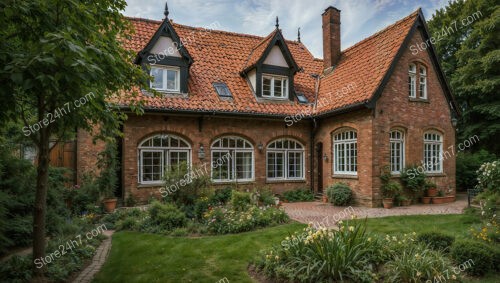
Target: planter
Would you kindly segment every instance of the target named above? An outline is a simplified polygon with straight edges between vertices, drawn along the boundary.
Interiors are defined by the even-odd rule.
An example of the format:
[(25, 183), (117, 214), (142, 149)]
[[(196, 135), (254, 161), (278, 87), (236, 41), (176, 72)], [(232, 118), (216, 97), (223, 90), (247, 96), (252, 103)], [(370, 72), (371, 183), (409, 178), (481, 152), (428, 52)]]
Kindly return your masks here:
[(115, 210), (117, 202), (117, 200), (116, 198), (113, 198), (109, 199), (104, 199), (103, 202), (105, 209), (106, 212), (111, 213)]
[(455, 201), (455, 196), (445, 196), (443, 197), (434, 197), (432, 198), (432, 202), (433, 204), (437, 204), (450, 203)]
[(401, 200), (402, 207), (403, 206), (409, 206), (411, 204), (411, 200), (407, 199), (408, 200)]
[(389, 209), (393, 207), (393, 199), (391, 198), (384, 198), (383, 201), (383, 207), (387, 209)]
[(325, 195), (323, 195), (322, 198), (323, 203), (328, 203), (328, 197)]
[(431, 199), (433, 198), (429, 197), (422, 197), (422, 203), (425, 204), (429, 204), (431, 203)]
[(426, 196), (429, 197), (433, 197), (437, 196), (438, 192), (437, 188), (429, 188), (428, 190), (427, 188)]

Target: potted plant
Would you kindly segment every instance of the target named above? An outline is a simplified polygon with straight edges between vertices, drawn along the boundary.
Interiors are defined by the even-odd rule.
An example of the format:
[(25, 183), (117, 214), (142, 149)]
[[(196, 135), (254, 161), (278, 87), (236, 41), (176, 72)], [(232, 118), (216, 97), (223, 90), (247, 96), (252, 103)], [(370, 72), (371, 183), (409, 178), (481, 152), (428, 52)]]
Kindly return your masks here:
[(384, 185), (382, 189), (383, 197), (383, 204), (384, 208), (388, 209), (392, 208), (394, 203), (393, 202), (394, 196), (400, 192), (401, 190), (401, 185), (397, 182), (393, 181), (389, 181), (388, 183)]
[(440, 204), (447, 203), (455, 201), (455, 196), (452, 195), (446, 196), (444, 192), (440, 190), (438, 192), (437, 196), (432, 198), (432, 202), (435, 204)]
[(426, 191), (426, 196), (429, 197), (433, 197), (437, 196), (438, 192), (437, 186), (434, 182), (428, 181), (427, 180), (425, 185)]
[(416, 199), (422, 195), (425, 188), (426, 181), (426, 177), (425, 173), (420, 171), (418, 166), (414, 165), (404, 169), (400, 175), (401, 181), (403, 185), (406, 189), (410, 190), (413, 199)]
[(422, 203), (425, 204), (430, 204), (432, 199), (432, 197), (422, 197)]
[(410, 199), (405, 196), (401, 196), (400, 199), (402, 207), (403, 206), (409, 206), (411, 203), (411, 199)]
[(328, 197), (325, 193), (324, 195), (323, 193), (322, 198), (323, 203), (328, 203)]
[(115, 196), (115, 191), (117, 187), (118, 181), (117, 171), (118, 167), (116, 143), (112, 142), (108, 142), (106, 146), (104, 151), (100, 153), (98, 159), (97, 166), (100, 171), (100, 174), (97, 180), (97, 183), (100, 189), (102, 201), (106, 212), (110, 213), (114, 211), (116, 207), (117, 202), (117, 198)]

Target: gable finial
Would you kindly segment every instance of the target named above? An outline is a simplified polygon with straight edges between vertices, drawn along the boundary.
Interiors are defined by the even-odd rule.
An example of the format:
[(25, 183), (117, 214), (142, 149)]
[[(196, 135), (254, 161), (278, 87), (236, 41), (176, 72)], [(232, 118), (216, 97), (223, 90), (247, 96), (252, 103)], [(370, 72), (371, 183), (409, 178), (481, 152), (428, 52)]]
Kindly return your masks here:
[(298, 29), (298, 42), (300, 43), (301, 42), (300, 31), (300, 26)]
[(276, 22), (275, 26), (278, 30), (279, 26), (279, 19), (277, 15), (276, 18)]
[(168, 8), (168, 4), (166, 1), (165, 6), (164, 14), (167, 19), (168, 18), (169, 12)]

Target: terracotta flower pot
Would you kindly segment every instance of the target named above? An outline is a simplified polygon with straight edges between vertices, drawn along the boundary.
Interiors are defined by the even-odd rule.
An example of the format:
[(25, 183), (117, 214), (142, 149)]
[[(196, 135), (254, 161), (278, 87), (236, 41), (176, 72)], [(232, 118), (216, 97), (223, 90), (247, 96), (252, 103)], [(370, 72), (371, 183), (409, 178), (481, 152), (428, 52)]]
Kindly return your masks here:
[(393, 206), (393, 199), (391, 198), (384, 198), (383, 201), (383, 207), (387, 209), (391, 209)]
[(322, 198), (323, 203), (328, 203), (328, 197), (325, 195), (323, 195)]
[(407, 199), (408, 200), (402, 200), (401, 202), (402, 206), (409, 206), (411, 204), (411, 200)]
[(454, 202), (455, 200), (455, 196), (444, 196), (442, 197), (434, 197), (432, 198), (432, 202), (435, 204), (440, 204)]
[(113, 199), (104, 199), (103, 202), (105, 209), (106, 212), (110, 213), (114, 212), (115, 208), (116, 208), (117, 200), (116, 198), (111, 198)]
[(431, 199), (433, 198), (429, 197), (422, 197), (422, 203), (425, 204), (429, 204), (431, 203)]
[(427, 196), (428, 197), (433, 197), (437, 196), (438, 192), (437, 188), (431, 188), (427, 189), (426, 197)]

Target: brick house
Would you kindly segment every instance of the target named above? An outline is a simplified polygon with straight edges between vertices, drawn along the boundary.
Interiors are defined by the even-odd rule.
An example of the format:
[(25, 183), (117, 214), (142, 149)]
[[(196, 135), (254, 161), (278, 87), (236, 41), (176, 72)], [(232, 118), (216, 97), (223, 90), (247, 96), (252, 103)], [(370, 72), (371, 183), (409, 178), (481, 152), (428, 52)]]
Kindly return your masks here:
[[(315, 58), (299, 40), (285, 40), (276, 22), (276, 28), (266, 37), (185, 26), (169, 20), (167, 8), (164, 21), (129, 18), (136, 31), (125, 43), (126, 47), (137, 52), (136, 62), (148, 70), (154, 78), (150, 86), (163, 94), (156, 98), (144, 90), (142, 94), (147, 103), (143, 116), (130, 115), (123, 128), (124, 137), (120, 142), (122, 198), (132, 196), (141, 202), (160, 192), (162, 171), (182, 161), (194, 164), (212, 163), (229, 153), (231, 157), (208, 171), (216, 187), (237, 183), (238, 187), (255, 186), (269, 186), (277, 193), (296, 188), (309, 188), (318, 194), (335, 182), (346, 182), (352, 187), (357, 204), (368, 206), (380, 206), (381, 200), (379, 175), (382, 168), (389, 165), (395, 178), (406, 165), (424, 163), (428, 174), (440, 189), (450, 194), (455, 194), (455, 157), (439, 158), (447, 148), (455, 144), (455, 130), (452, 122), (458, 114), (457, 107), (431, 45), (417, 51), (416, 46), (430, 39), (421, 9), (345, 50), (340, 51), (340, 10), (329, 6), (322, 15), (324, 59)], [(97, 152), (102, 149), (102, 145), (92, 145), (89, 133), (79, 131), (77, 139), (78, 173), (93, 170)], [(126, 110), (127, 101), (122, 101)]]

